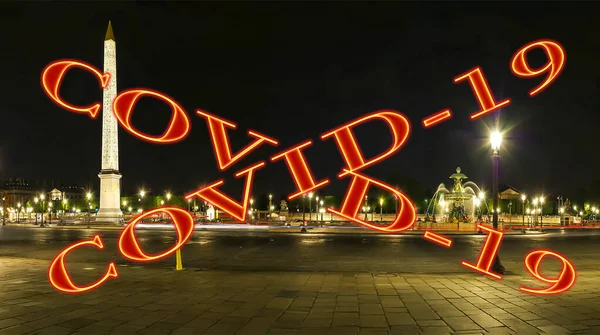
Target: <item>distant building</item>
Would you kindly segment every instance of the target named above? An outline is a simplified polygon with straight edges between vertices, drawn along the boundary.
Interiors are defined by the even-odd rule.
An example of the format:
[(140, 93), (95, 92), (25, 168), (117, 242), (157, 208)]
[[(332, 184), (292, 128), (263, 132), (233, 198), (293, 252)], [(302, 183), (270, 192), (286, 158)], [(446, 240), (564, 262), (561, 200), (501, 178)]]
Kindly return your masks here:
[(509, 185), (506, 184), (502, 184), (498, 186), (499, 198), (500, 199), (509, 200), (520, 199), (520, 197), (521, 193), (515, 188)]
[(0, 193), (3, 201), (1, 206), (5, 208), (16, 208), (19, 203), (23, 206), (29, 201), (39, 196), (43, 193), (47, 199), (57, 200), (70, 199), (82, 199), (86, 196), (83, 187), (71, 185), (63, 185), (56, 181), (40, 181), (30, 182), (22, 178), (8, 179), (0, 184)]

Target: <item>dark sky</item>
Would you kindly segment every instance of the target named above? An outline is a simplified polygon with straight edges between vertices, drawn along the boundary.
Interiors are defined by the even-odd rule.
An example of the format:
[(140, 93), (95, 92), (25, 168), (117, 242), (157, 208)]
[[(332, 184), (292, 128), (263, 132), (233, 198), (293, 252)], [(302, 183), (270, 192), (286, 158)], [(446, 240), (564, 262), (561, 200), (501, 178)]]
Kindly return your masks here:
[[(402, 174), (416, 179), (432, 190), (460, 166), (472, 181), (489, 186), (492, 172), (487, 132), (497, 121), (506, 132), (501, 163), (501, 181), (531, 194), (541, 192), (567, 193), (586, 185), (597, 173), (599, 145), (597, 139), (599, 120), (600, 40), (596, 38), (598, 3), (509, 3), (361, 3), (343, 2), (321, 3), (207, 3), (50, 4), (32, 3), (1, 3), (0, 12), (2, 78), (0, 82), (0, 177), (5, 178), (53, 179), (99, 187), (101, 121), (62, 110), (47, 98), (40, 87), (40, 73), (47, 64), (62, 58), (75, 58), (102, 68), (103, 42), (108, 20), (112, 20), (117, 45), (119, 90), (142, 87), (158, 90), (176, 99), (189, 113), (193, 125), (189, 136), (178, 144), (158, 146), (141, 141), (120, 129), (120, 163), (125, 193), (144, 187), (160, 194), (163, 190), (188, 191), (205, 182), (225, 178), (227, 185), (236, 186), (232, 173), (311, 137), (317, 143), (305, 153), (318, 179), (332, 178), (332, 185), (322, 192), (335, 193), (345, 190), (348, 180), (334, 180), (343, 163), (333, 141), (321, 141), (318, 136), (336, 126), (376, 110), (394, 109), (409, 117), (413, 130), (404, 148), (389, 159), (365, 172), (379, 179), (391, 180)], [(555, 39), (567, 49), (567, 63), (560, 77), (547, 89), (531, 99), (527, 93), (543, 79), (520, 79), (512, 75), (508, 66), (512, 56), (521, 46), (541, 38)], [(265, 146), (223, 173), (218, 172), (205, 121), (194, 114), (197, 107), (237, 123), (239, 131), (230, 132), (235, 149), (247, 144), (246, 129), (252, 129), (280, 140), (279, 148)], [(468, 116), (479, 108), (468, 83), (453, 84), (454, 77), (480, 65), (497, 99), (511, 97), (512, 105), (473, 122)], [(95, 78), (83, 72), (72, 71), (60, 92), (70, 102), (84, 104), (102, 99)], [(164, 104), (144, 100), (135, 111), (133, 122), (141, 130), (155, 134), (162, 133), (171, 112)], [(283, 162), (272, 164), (258, 173), (254, 192), (290, 193), (294, 187)], [(361, 127), (357, 137), (367, 156), (388, 148), (390, 138), (384, 125), (375, 123)], [(421, 127), (421, 119), (444, 108), (452, 108), (455, 117), (430, 129)], [(531, 55), (532, 64), (537, 67), (545, 61), (542, 51)]]

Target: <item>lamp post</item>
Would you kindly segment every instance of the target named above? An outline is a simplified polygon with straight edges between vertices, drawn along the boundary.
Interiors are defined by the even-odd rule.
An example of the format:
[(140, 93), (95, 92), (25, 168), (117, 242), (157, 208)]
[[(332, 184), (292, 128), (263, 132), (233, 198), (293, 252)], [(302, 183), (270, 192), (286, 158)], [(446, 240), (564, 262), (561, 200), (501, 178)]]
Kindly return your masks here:
[(18, 203), (17, 206), (17, 224), (19, 223), (20, 215), (21, 203)]
[(319, 198), (317, 195), (315, 198), (316, 209), (315, 212), (316, 217), (316, 221), (319, 221)]
[(44, 223), (45, 209), (45, 196), (43, 193), (39, 195), (41, 196), (39, 197), (42, 205), (42, 210), (41, 214), (42, 214), (41, 220), (40, 227), (44, 227)]
[(525, 207), (526, 195), (522, 195), (521, 197), (522, 203), (522, 213), (523, 217), (522, 218), (523, 226), (525, 226)]
[[(491, 134), (490, 142), (493, 153), (492, 157), (493, 163), (493, 208), (495, 209), (493, 212), (493, 229), (498, 231), (498, 187), (499, 161), (500, 157), (499, 152), (501, 144), (502, 138), (502, 133), (496, 131)], [(492, 268), (496, 273), (504, 274), (505, 270), (501, 263), (499, 256), (496, 253), (496, 257), (493, 263)]]
[(250, 219), (253, 219), (253, 198), (250, 198), (249, 202), (250, 206), (249, 215), (250, 213)]
[(540, 199), (540, 231), (544, 230), (543, 229), (543, 208), (544, 198), (543, 195)]
[(4, 226), (6, 225), (5, 220), (5, 207), (6, 209), (5, 202), (5, 197), (3, 197), (2, 200), (2, 225)]
[(312, 219), (312, 200), (313, 194), (311, 191), (308, 196), (309, 198), (309, 223)]
[(324, 202), (322, 199), (320, 202), (320, 207), (321, 207), (320, 211), (321, 215), (321, 222), (322, 224), (324, 220), (323, 219), (324, 214), (325, 210), (323, 207), (324, 203)]
[(305, 222), (305, 204), (306, 194), (303, 194), (302, 197), (302, 221), (304, 225)]
[(509, 200), (509, 224), (512, 224), (512, 200)]
[(380, 198), (379, 202), (380, 206), (380, 222), (383, 222), (382, 212), (384, 200), (382, 199), (384, 198)]
[(89, 230), (91, 223), (91, 203), (92, 193), (90, 192), (88, 192), (86, 196), (88, 204), (88, 222), (87, 227)]
[(51, 224), (52, 217), (53, 203), (51, 202), (48, 203), (49, 220), (49, 224)]
[(533, 204), (534, 206), (532, 210), (533, 217), (532, 218), (532, 226), (535, 227), (535, 224), (537, 220), (537, 216), (539, 200), (539, 197), (537, 197), (533, 200)]
[(367, 221), (367, 209), (366, 211), (367, 205), (368, 197), (369, 196), (365, 195), (363, 207), (364, 217), (364, 221)]
[(272, 205), (272, 194), (269, 194), (269, 214), (272, 209), (270, 208), (274, 207)]
[(144, 204), (144, 198), (146, 194), (146, 191), (145, 190), (141, 190), (139, 194), (140, 196), (139, 200), (140, 204), (140, 208), (142, 209), (143, 212)]
[(62, 202), (63, 208), (62, 213), (62, 217), (61, 222), (64, 222), (64, 219), (66, 215), (66, 212), (68, 208), (68, 201), (65, 197)]

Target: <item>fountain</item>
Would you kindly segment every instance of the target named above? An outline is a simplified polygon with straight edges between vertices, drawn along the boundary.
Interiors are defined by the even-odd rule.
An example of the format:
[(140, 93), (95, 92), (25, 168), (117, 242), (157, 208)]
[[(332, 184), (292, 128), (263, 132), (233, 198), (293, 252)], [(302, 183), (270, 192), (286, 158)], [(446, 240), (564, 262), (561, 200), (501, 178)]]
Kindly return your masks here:
[(490, 213), (487, 204), (483, 201), (483, 193), (477, 185), (473, 182), (462, 182), (469, 177), (462, 173), (459, 166), (454, 173), (449, 178), (454, 180), (454, 185), (449, 191), (443, 183), (439, 185), (427, 207), (425, 214), (425, 221), (438, 222), (467, 222), (472, 221), (475, 216), (480, 220), (483, 213), (480, 206), (482, 202), (485, 204), (486, 213)]

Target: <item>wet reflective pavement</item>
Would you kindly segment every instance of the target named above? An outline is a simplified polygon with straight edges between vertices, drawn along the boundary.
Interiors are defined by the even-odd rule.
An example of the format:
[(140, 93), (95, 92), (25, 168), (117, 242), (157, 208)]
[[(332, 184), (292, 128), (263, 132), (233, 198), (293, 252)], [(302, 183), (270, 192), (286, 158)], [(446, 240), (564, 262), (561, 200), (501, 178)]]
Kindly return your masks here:
[[(264, 271), (308, 271), (426, 273), (438, 274), (449, 273), (463, 273), (472, 271), (460, 265), (463, 260), (475, 262), (486, 235), (447, 235), (455, 242), (450, 249), (445, 248), (423, 239), (421, 235), (336, 234), (245, 232), (221, 232), (197, 231), (182, 249), (183, 264), (186, 269)], [(27, 228), (8, 226), (0, 228), (0, 256), (50, 260), (61, 250), (74, 242), (90, 238), (97, 234), (101, 235), (106, 249), (81, 248), (69, 254), (67, 260), (89, 263), (104, 263), (114, 259), (120, 266), (173, 267), (175, 263), (174, 255), (155, 262), (142, 264), (129, 262), (122, 257), (116, 248), (120, 230), (98, 229)], [(509, 274), (527, 275), (522, 262), (526, 254), (535, 249), (550, 249), (567, 257), (578, 270), (597, 269), (600, 264), (600, 232), (587, 230), (582, 232), (550, 233), (542, 235), (505, 235), (500, 250), (500, 256)], [(175, 243), (176, 235), (174, 231), (138, 230), (136, 234), (144, 251), (149, 254), (161, 253)], [(561, 264), (550, 257), (543, 262), (543, 270), (559, 271)]]

